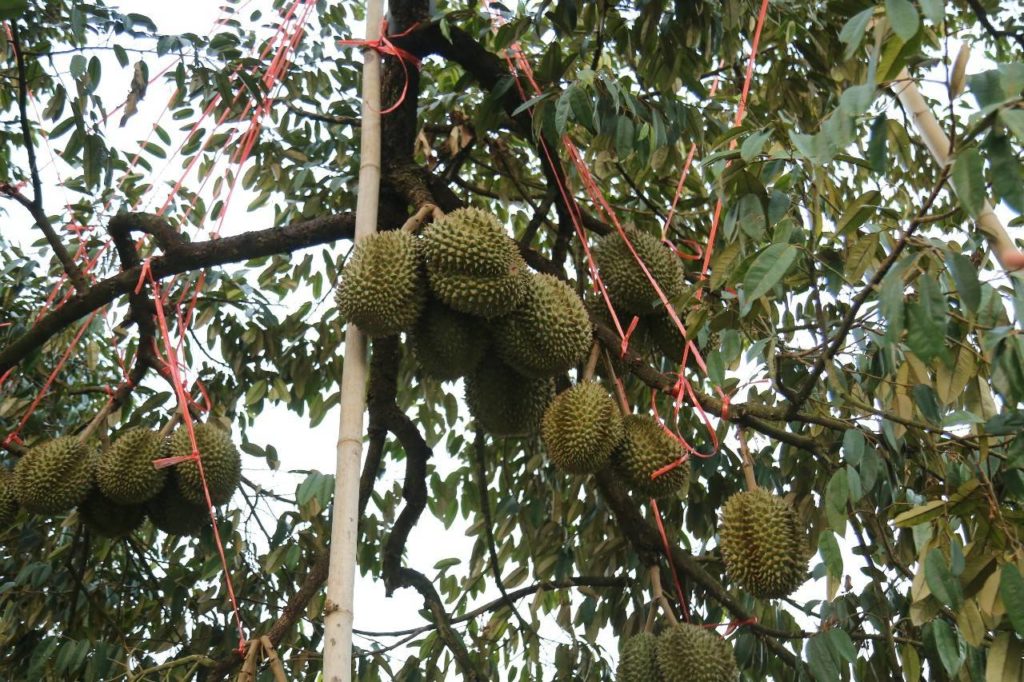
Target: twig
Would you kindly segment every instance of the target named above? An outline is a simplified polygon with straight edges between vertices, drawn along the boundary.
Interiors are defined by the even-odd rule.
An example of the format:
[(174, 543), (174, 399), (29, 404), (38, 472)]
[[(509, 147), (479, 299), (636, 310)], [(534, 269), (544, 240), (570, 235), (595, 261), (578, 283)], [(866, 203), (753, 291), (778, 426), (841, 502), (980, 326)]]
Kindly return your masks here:
[(597, 364), (601, 357), (602, 347), (600, 343), (595, 340), (586, 364), (580, 378), (580, 381), (590, 381), (593, 377), (595, 373)]
[(756, 480), (752, 459), (747, 442), (745, 429), (739, 428), (739, 440), (742, 457), (742, 467), (745, 478), (747, 490), (752, 491), (757, 490), (759, 486)]
[(672, 625), (678, 624), (678, 620), (675, 615), (673, 610), (671, 604), (665, 594), (661, 584), (660, 567), (656, 564), (650, 566), (648, 570), (652, 586), (653, 600), (660, 604), (666, 617)]
[(444, 213), (435, 205), (427, 203), (421, 206), (417, 212), (406, 221), (400, 229), (403, 233), (414, 234), (419, 230), (426, 220), (429, 215), (433, 220), (437, 220), (443, 217)]

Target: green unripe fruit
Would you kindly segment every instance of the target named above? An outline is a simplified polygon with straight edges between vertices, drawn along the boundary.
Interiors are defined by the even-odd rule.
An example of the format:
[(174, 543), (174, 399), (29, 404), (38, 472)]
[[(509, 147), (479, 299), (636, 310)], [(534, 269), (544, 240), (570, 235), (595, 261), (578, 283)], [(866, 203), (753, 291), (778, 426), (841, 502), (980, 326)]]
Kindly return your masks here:
[(210, 524), (210, 514), (207, 506), (191, 503), (183, 497), (174, 481), (169, 479), (160, 493), (145, 505), (146, 511), (150, 519), (156, 528), (170, 535), (195, 535), (204, 527)]
[(31, 512), (41, 514), (57, 514), (68, 511), (85, 499), (92, 486), (91, 451), (74, 436), (63, 436), (34, 446), (19, 460), (14, 469), (14, 482), (15, 496), (22, 507)]
[[(202, 459), (203, 471), (213, 505), (219, 505), (228, 502), (238, 486), (241, 475), (241, 462), (239, 453), (233, 443), (229, 432), (209, 423), (193, 424), (197, 447)], [(174, 477), (183, 498), (195, 505), (206, 505), (206, 500), (197, 462), (193, 460), (179, 462), (174, 468)], [(177, 429), (167, 442), (167, 457), (189, 456), (193, 451), (187, 428), (183, 426)]]
[(551, 275), (539, 274), (530, 277), (525, 300), (514, 312), (496, 321), (494, 325), (494, 344), (500, 358), (523, 375), (539, 378), (559, 374), (573, 367), (587, 355), (592, 342), (592, 327), (582, 301), (569, 285)]
[(659, 635), (657, 643), (657, 656), (658, 668), (664, 682), (736, 682), (739, 676), (739, 672), (732, 647), (714, 631), (686, 623), (679, 623), (668, 628)]
[(546, 408), (554, 394), (554, 383), (552, 379), (533, 379), (524, 377), (499, 361), (490, 359), (484, 361), (466, 379), (466, 403), (472, 415), (488, 433), (494, 436), (526, 436), (536, 431)]
[(603, 468), (624, 437), (623, 420), (615, 401), (601, 385), (585, 381), (559, 394), (546, 409), (542, 420), (541, 435), (550, 458), (557, 468), (570, 473), (593, 473)]
[[(622, 236), (617, 231), (599, 238), (593, 250), (595, 259), (602, 279), (615, 306), (631, 314), (644, 315), (652, 313), (660, 300), (650, 280), (636, 260)], [(654, 236), (635, 230), (626, 230), (627, 235), (636, 252), (663, 293), (670, 301), (683, 295), (685, 291), (684, 278), (685, 274), (679, 259)]]
[(762, 489), (757, 489), (735, 494), (725, 502), (719, 536), (719, 544), (727, 572), (736, 583), (757, 598), (781, 598), (789, 595), (805, 582), (808, 553), (806, 534), (799, 524), (796, 512), (788, 502)]
[(18, 511), (18, 503), (15, 495), (14, 484), (14, 473), (5, 469), (0, 469), (0, 530), (4, 529), (13, 523)]
[(616, 471), (630, 488), (650, 497), (659, 497), (687, 490), (690, 474), (690, 463), (687, 459), (673, 469), (653, 479), (650, 474), (679, 460), (685, 454), (682, 445), (667, 433), (655, 419), (649, 416), (627, 415), (623, 421), (625, 436), (621, 445), (612, 455), (612, 462)]
[(622, 648), (616, 674), (616, 682), (659, 682), (663, 679), (657, 666), (657, 638), (651, 633), (644, 632), (636, 635), (626, 640)]
[(162, 488), (167, 474), (166, 469), (156, 469), (152, 462), (162, 456), (164, 442), (159, 433), (139, 426), (123, 432), (110, 447), (96, 458), (94, 466), (95, 479), (100, 492), (112, 502), (120, 504), (139, 504), (156, 496)]
[(437, 301), (432, 300), (427, 305), (411, 336), (413, 350), (424, 373), (439, 380), (454, 380), (469, 374), (482, 360), (487, 347), (482, 338), (486, 333), (479, 318), (460, 313)]
[(145, 516), (145, 507), (141, 504), (131, 504), (125, 505), (117, 503), (103, 495), (98, 489), (94, 489), (89, 495), (78, 507), (80, 517), (87, 528), (100, 535), (112, 538), (120, 538), (128, 535), (142, 524)]
[(423, 232), (423, 248), (430, 287), (438, 299), (458, 311), (488, 318), (500, 317), (513, 311), (521, 304), (526, 294), (527, 281), (527, 269), (516, 244), (506, 233), (500, 222), (493, 214), (474, 208), (464, 208), (452, 212), (428, 226)]
[(370, 337), (384, 337), (411, 330), (421, 313), (426, 297), (426, 289), (417, 239), (412, 235), (398, 231), (389, 231), (370, 235), (358, 243), (342, 272), (342, 279), (336, 292), (336, 300), (343, 319), (355, 324)]

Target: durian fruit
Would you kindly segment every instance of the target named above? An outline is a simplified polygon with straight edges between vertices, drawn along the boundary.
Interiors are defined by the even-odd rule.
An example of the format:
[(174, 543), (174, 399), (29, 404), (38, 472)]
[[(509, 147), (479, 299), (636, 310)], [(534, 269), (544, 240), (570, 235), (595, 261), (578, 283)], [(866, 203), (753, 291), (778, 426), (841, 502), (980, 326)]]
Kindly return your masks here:
[(657, 666), (657, 638), (653, 633), (643, 632), (626, 640), (622, 648), (616, 673), (616, 682), (662, 682), (663, 678)]
[(68, 511), (81, 502), (89, 492), (92, 486), (91, 450), (74, 436), (64, 436), (35, 445), (19, 460), (14, 469), (14, 483), (15, 495), (20, 505), (30, 512), (41, 514), (56, 514)]
[(429, 225), (423, 232), (423, 248), (430, 287), (438, 299), (458, 311), (488, 318), (500, 317), (513, 311), (521, 304), (526, 294), (527, 269), (516, 245), (493, 214), (474, 208), (463, 208), (452, 212)]
[(714, 631), (687, 623), (678, 623), (663, 631), (657, 638), (657, 663), (663, 682), (735, 682), (740, 675), (732, 647)]
[(593, 382), (583, 382), (561, 393), (553, 400), (544, 413), (541, 428), (541, 435), (550, 458), (558, 469), (571, 473), (593, 473), (603, 468), (624, 437), (623, 420), (615, 401), (600, 384)]
[(98, 534), (106, 537), (115, 538), (125, 537), (141, 525), (145, 516), (145, 507), (141, 504), (120, 504), (105, 496), (98, 488), (94, 489), (78, 507), (79, 515), (86, 527)]
[(12, 524), (18, 511), (18, 503), (15, 495), (14, 484), (14, 475), (11, 471), (0, 468), (0, 531)]
[(623, 420), (625, 436), (620, 446), (612, 455), (612, 464), (628, 486), (646, 496), (659, 497), (686, 490), (690, 476), (690, 463), (688, 459), (670, 471), (652, 479), (652, 473), (678, 460), (684, 453), (682, 445), (669, 435), (653, 417), (638, 415), (626, 415)]
[[(635, 259), (624, 239), (616, 231), (601, 237), (596, 243), (593, 251), (600, 275), (614, 304), (626, 312), (638, 315), (650, 314), (660, 300), (652, 284)], [(655, 237), (637, 230), (626, 230), (627, 235), (636, 252), (658, 284), (660, 289), (669, 300), (682, 296), (685, 290), (684, 271), (679, 259)]]
[(719, 544), (727, 572), (738, 585), (757, 598), (781, 598), (789, 595), (805, 582), (808, 551), (805, 534), (791, 504), (761, 488), (733, 494), (725, 503), (719, 535)]
[(436, 300), (430, 300), (410, 337), (413, 351), (424, 373), (439, 380), (455, 380), (470, 373), (482, 360), (487, 347), (483, 339), (486, 333), (479, 319), (456, 311)]
[(336, 292), (336, 300), (343, 319), (355, 324), (370, 337), (384, 337), (412, 329), (421, 313), (426, 297), (426, 290), (417, 237), (400, 231), (388, 231), (371, 235), (359, 242), (342, 271), (340, 283)]
[(514, 312), (497, 320), (493, 326), (495, 348), (500, 358), (522, 374), (538, 378), (562, 373), (575, 366), (587, 355), (592, 343), (592, 327), (583, 302), (568, 284), (549, 274), (530, 275), (525, 300)]
[(493, 436), (524, 436), (534, 433), (537, 429), (547, 406), (554, 395), (554, 381), (550, 379), (532, 379), (521, 375), (497, 360), (489, 359), (483, 362), (466, 378), (465, 395), (469, 411), (485, 430)]
[[(240, 455), (232, 440), (229, 432), (209, 423), (198, 423), (193, 425), (196, 441), (200, 454), (206, 481), (213, 504), (219, 505), (228, 502), (238, 486), (241, 475), (241, 464)], [(197, 462), (189, 459), (174, 466), (174, 478), (184, 499), (196, 505), (206, 505), (206, 500)], [(178, 427), (167, 443), (166, 457), (188, 456), (193, 452), (187, 428)]]
[(652, 315), (645, 318), (647, 332), (652, 343), (664, 355), (670, 364), (678, 366), (682, 359), (683, 353), (687, 339), (681, 333), (671, 318), (667, 313), (661, 313), (656, 315)]
[(111, 445), (96, 458), (94, 465), (95, 479), (100, 492), (112, 502), (120, 504), (139, 504), (152, 498), (162, 489), (167, 473), (165, 469), (155, 469), (152, 461), (161, 458), (164, 440), (159, 433), (142, 427), (137, 427), (124, 431)]
[(208, 509), (205, 505), (198, 505), (188, 501), (182, 495), (173, 479), (168, 479), (160, 493), (145, 505), (146, 512), (156, 528), (170, 535), (195, 535), (204, 527), (210, 524), (210, 514)]

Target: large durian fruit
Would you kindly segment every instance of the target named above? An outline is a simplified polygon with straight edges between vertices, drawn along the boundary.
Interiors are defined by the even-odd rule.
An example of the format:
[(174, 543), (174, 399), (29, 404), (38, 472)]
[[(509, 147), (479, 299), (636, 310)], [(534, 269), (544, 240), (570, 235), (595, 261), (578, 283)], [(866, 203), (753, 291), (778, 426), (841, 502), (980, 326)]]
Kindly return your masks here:
[(714, 631), (686, 623), (678, 623), (665, 630), (657, 637), (657, 659), (662, 682), (736, 682), (739, 676), (739, 672), (732, 647)]
[(342, 271), (341, 280), (336, 292), (336, 299), (342, 318), (355, 324), (370, 337), (383, 337), (411, 330), (421, 313), (426, 297), (426, 290), (417, 237), (400, 231), (388, 231), (370, 235), (358, 243)]
[(210, 524), (211, 519), (209, 509), (204, 505), (194, 504), (183, 497), (174, 480), (169, 478), (160, 493), (145, 505), (146, 511), (154, 526), (158, 529), (171, 535), (193, 535), (197, 533), (204, 527)]
[(18, 508), (18, 504), (14, 488), (14, 475), (11, 471), (0, 468), (0, 531), (12, 524), (17, 514)]
[(74, 436), (63, 436), (34, 446), (19, 460), (14, 469), (14, 483), (15, 495), (20, 505), (30, 512), (42, 514), (57, 514), (68, 511), (85, 499), (92, 486), (92, 453), (89, 447), (83, 444)]
[(422, 370), (427, 375), (440, 380), (455, 380), (468, 374), (481, 362), (488, 345), (485, 340), (486, 333), (479, 318), (458, 312), (438, 301), (430, 300), (410, 337), (413, 351)]
[[(211, 499), (214, 505), (224, 504), (230, 499), (239, 485), (241, 474), (241, 464), (240, 455), (232, 440), (229, 432), (209, 423), (193, 424), (196, 441), (201, 457), (204, 472)], [(206, 500), (197, 462), (192, 459), (178, 463), (174, 468), (174, 477), (183, 498), (195, 505), (206, 505)], [(181, 426), (176, 430), (167, 443), (166, 456), (171, 457), (188, 456), (193, 452), (187, 428)]]
[(162, 488), (167, 474), (166, 469), (156, 469), (152, 462), (162, 456), (164, 440), (159, 433), (142, 427), (137, 427), (125, 431), (104, 451), (95, 459), (94, 472), (96, 483), (101, 493), (112, 502), (125, 505), (142, 503), (156, 496)]
[(79, 515), (85, 526), (94, 532), (105, 537), (118, 538), (127, 536), (142, 524), (145, 516), (145, 507), (141, 504), (121, 504), (112, 500), (102, 493), (98, 488), (94, 489), (78, 507)]
[[(637, 262), (625, 241), (617, 231), (601, 237), (596, 243), (593, 252), (601, 277), (614, 304), (626, 312), (637, 315), (647, 315), (654, 311), (660, 300), (650, 281)], [(627, 230), (626, 234), (634, 248), (663, 293), (670, 301), (683, 295), (685, 291), (684, 271), (679, 259), (655, 237), (637, 230)]]
[(553, 400), (544, 413), (541, 428), (541, 435), (550, 458), (558, 469), (571, 473), (593, 473), (603, 468), (624, 437), (623, 419), (614, 400), (600, 384), (593, 382), (583, 382), (561, 393)]
[(643, 632), (627, 639), (622, 647), (616, 673), (616, 682), (662, 682), (663, 678), (657, 666), (657, 638), (653, 633)]
[(612, 463), (616, 471), (630, 488), (650, 497), (660, 497), (680, 491), (685, 492), (690, 479), (690, 463), (688, 459), (673, 469), (653, 479), (652, 473), (678, 460), (684, 453), (682, 445), (669, 435), (653, 417), (642, 415), (626, 415), (623, 421), (625, 436), (620, 446), (612, 455)]
[(535, 379), (524, 377), (499, 361), (491, 359), (483, 361), (466, 379), (465, 394), (467, 405), (471, 414), (487, 432), (494, 436), (525, 436), (536, 432), (546, 408), (554, 395), (554, 382), (551, 378)]
[(494, 344), (499, 357), (522, 374), (538, 378), (555, 375), (566, 371), (578, 364), (587, 354), (592, 342), (592, 327), (583, 302), (568, 284), (549, 274), (536, 274), (529, 277), (529, 283), (524, 301), (514, 312), (497, 320), (494, 325)]
[(516, 243), (509, 237), (496, 217), (488, 212), (473, 208), (463, 208), (452, 212), (430, 224), (423, 232), (423, 248), (430, 288), (438, 299), (458, 311), (488, 318), (500, 317), (513, 311), (521, 304), (526, 294), (528, 275), (525, 262), (519, 253)]
[(761, 488), (733, 494), (725, 503), (719, 533), (719, 544), (727, 572), (738, 585), (757, 598), (781, 598), (789, 595), (805, 582), (808, 551), (805, 532), (799, 524), (796, 512), (787, 501)]

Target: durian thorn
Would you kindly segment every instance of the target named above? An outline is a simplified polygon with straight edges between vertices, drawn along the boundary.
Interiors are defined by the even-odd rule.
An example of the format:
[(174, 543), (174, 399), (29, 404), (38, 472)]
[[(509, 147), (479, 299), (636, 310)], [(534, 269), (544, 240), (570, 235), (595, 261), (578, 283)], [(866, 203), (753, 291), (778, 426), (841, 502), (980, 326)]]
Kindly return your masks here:
[(744, 429), (739, 429), (739, 440), (742, 459), (742, 467), (746, 483), (747, 490), (751, 491), (759, 489), (754, 473), (753, 462), (746, 439), (746, 433)]
[(108, 417), (114, 409), (114, 404), (113, 400), (108, 400), (104, 406), (83, 430), (79, 435), (78, 439), (81, 444), (85, 444), (88, 440)]
[(625, 416), (631, 415), (632, 411), (629, 406), (628, 400), (621, 382), (616, 375), (610, 355), (607, 349), (604, 349), (603, 356), (606, 368), (612, 380), (621, 413)]
[(598, 361), (600, 360), (602, 347), (596, 339), (592, 346), (591, 351), (581, 377), (581, 381), (588, 381), (592, 379), (595, 372)]
[(676, 625), (678, 622), (670, 603), (662, 588), (660, 572), (660, 567), (656, 564), (649, 566), (649, 573), (652, 585), (652, 592), (654, 599), (661, 605), (666, 617), (672, 625)]
[(418, 211), (404, 223), (400, 230), (405, 233), (415, 234), (422, 226), (429, 215), (434, 221), (445, 215), (438, 207), (433, 204), (427, 203), (420, 207)]
[(163, 439), (170, 435), (171, 431), (175, 428), (180, 421), (182, 416), (180, 410), (178, 410), (172, 415), (167, 423), (159, 430), (159, 437)]

